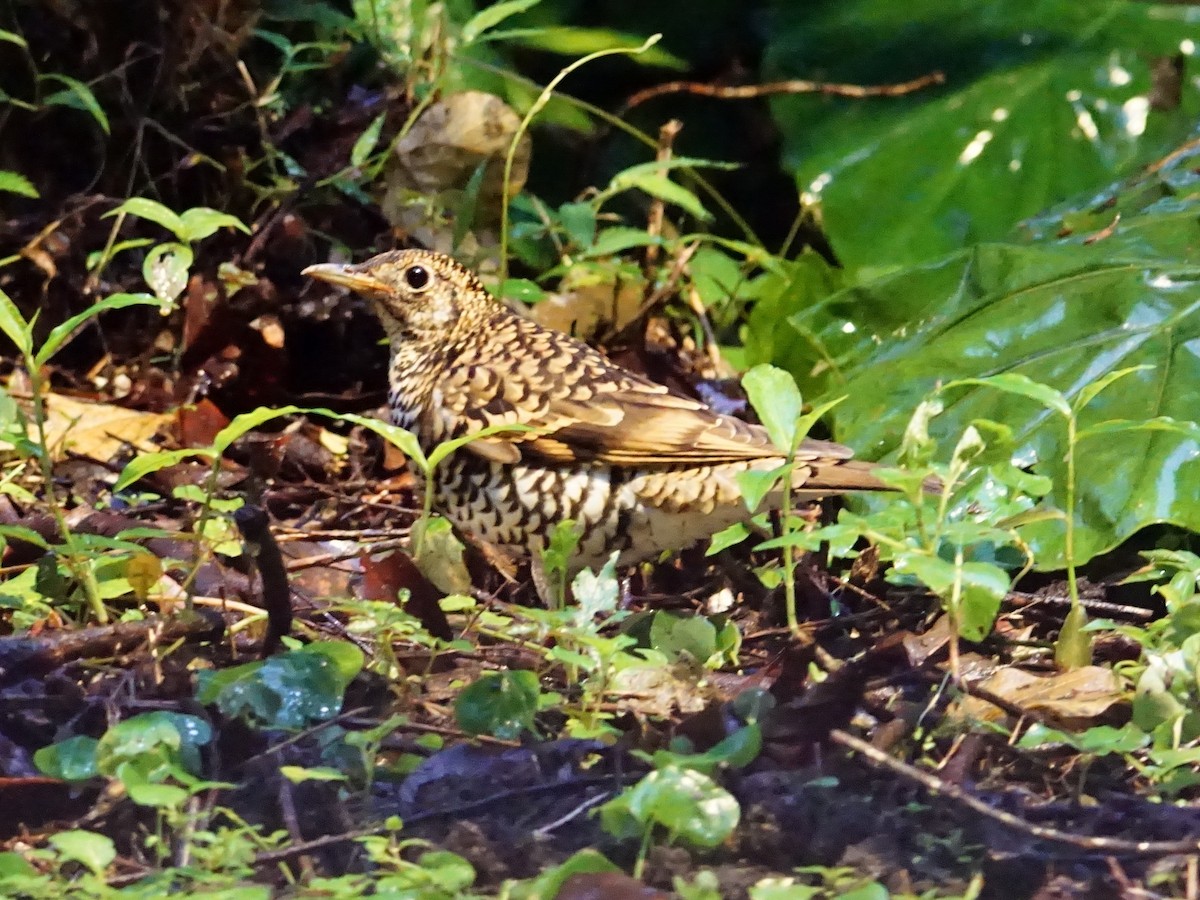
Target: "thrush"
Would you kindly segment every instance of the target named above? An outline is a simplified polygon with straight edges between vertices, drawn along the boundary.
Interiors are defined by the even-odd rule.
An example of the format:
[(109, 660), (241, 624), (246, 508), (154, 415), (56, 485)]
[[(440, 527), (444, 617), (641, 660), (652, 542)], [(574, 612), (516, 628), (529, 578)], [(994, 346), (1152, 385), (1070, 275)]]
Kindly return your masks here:
[[(443, 441), (476, 433), (489, 426), (518, 425), (526, 428), (473, 439), (440, 464), (433, 477), (433, 505), (464, 533), (510, 553), (537, 554), (558, 522), (572, 519), (580, 535), (572, 568), (597, 567), (616, 551), (621, 565), (683, 548), (749, 516), (737, 478), (740, 472), (776, 469), (785, 459), (763, 428), (722, 414), (619, 366), (587, 344), (522, 317), (492, 297), (473, 273), (445, 255), (419, 249), (385, 253), (355, 265), (324, 264), (305, 268), (306, 275), (353, 290), (371, 302), (390, 341), (389, 402), (393, 423), (412, 432), (426, 454)], [(803, 499), (850, 491), (887, 489), (867, 464), (851, 460), (852, 450), (837, 443), (808, 439), (796, 451), (793, 485)]]

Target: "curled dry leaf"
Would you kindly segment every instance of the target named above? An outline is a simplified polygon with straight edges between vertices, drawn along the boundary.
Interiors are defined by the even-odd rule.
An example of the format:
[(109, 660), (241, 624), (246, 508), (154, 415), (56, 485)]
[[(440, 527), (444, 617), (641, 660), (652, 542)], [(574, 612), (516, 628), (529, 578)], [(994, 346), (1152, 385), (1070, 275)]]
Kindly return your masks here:
[[(472, 206), (472, 229), (480, 245), (493, 242), (480, 236), (479, 230), (499, 223), (504, 187), (504, 161), (520, 123), (520, 116), (499, 97), (480, 91), (465, 91), (447, 96), (427, 108), (397, 145), (394, 157), (385, 173), (385, 192), (381, 204), (382, 213), (394, 225), (403, 229), (431, 248), (450, 252), (454, 241), (450, 228), (438, 228), (429, 214), (438, 208), (463, 213)], [(531, 151), (531, 140), (525, 134), (516, 150), (508, 189), (509, 197), (519, 193), (527, 180)], [(474, 199), (462, 196), (481, 165), (485, 167)]]
[(639, 277), (610, 281), (598, 281), (591, 273), (584, 275), (585, 281), (569, 272), (558, 291), (547, 295), (529, 310), (530, 317), (543, 326), (572, 335), (584, 340), (590, 340), (606, 329), (619, 332), (634, 321), (641, 309), (645, 294), (645, 284)]
[[(1126, 698), (1120, 682), (1110, 669), (1098, 666), (1086, 666), (1046, 676), (1035, 675), (1017, 668), (1002, 668), (977, 685), (1020, 708), (1048, 719), (1057, 727), (1073, 730), (1080, 730), (1102, 723), (1102, 719), (1111, 707)], [(961, 715), (977, 720), (994, 720), (1005, 715), (1000, 709), (978, 697), (966, 697), (961, 706)]]

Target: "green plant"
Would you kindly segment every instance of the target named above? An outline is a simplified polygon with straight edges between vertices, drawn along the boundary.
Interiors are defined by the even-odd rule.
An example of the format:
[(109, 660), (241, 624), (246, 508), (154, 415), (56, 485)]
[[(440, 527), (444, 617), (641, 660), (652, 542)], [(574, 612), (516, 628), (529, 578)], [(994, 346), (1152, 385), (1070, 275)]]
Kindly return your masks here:
[(205, 207), (197, 207), (177, 213), (160, 203), (144, 198), (131, 198), (104, 215), (118, 219), (105, 249), (89, 257), (88, 268), (98, 272), (104, 269), (116, 253), (150, 244), (149, 239), (133, 239), (114, 245), (115, 236), (125, 216), (131, 215), (151, 221), (171, 231), (177, 240), (155, 244), (146, 255), (142, 269), (144, 279), (159, 300), (166, 304), (174, 304), (186, 287), (190, 269), (194, 261), (193, 244), (211, 236), (222, 228), (233, 228), (249, 235), (248, 227), (235, 216)]
[[(990, 632), (1000, 605), (1012, 582), (1008, 571), (1030, 566), (1029, 555), (1011, 552), (1024, 546), (1012, 526), (1014, 517), (1030, 513), (1033, 497), (1046, 492), (1049, 483), (1014, 467), (1006, 453), (1011, 446), (1011, 431), (998, 423), (981, 421), (969, 427), (957, 442), (948, 465), (932, 463), (938, 445), (929, 436), (929, 423), (943, 408), (940, 400), (923, 403), (913, 415), (899, 453), (904, 469), (880, 470), (880, 477), (897, 487), (897, 494), (880, 499), (873, 511), (859, 515), (843, 508), (835, 524), (808, 530), (797, 516), (784, 514), (781, 536), (758, 544), (757, 549), (783, 549), (785, 589), (793, 580), (794, 558), (790, 555), (797, 547), (814, 552), (824, 547), (829, 558), (853, 558), (862, 539), (877, 547), (882, 561), (892, 563), (887, 579), (902, 584), (917, 580), (939, 597), (955, 627), (954, 635), (979, 642)], [(747, 390), (752, 402), (776, 443), (800, 439), (815, 419), (833, 407), (831, 402), (802, 417), (799, 395), (789, 376), (779, 370), (759, 367)], [(768, 491), (777, 489), (790, 464), (773, 472), (747, 474), (742, 481), (748, 504), (758, 504)], [(710, 554), (749, 535), (747, 525), (736, 525), (714, 536)], [(789, 625), (795, 630), (794, 586), (788, 594)], [(957, 639), (951, 642), (951, 669), (958, 671)], [(982, 431), (992, 433), (994, 447), (985, 442)], [(790, 433), (785, 429), (789, 420), (797, 423)], [(930, 491), (931, 480), (941, 485), (937, 491)]]
[(316, 642), (267, 659), (225, 669), (198, 673), (196, 696), (198, 703), (215, 705), (226, 717), (240, 717), (261, 728), (296, 730), (330, 719), (340, 710), (345, 689), (363, 666), (363, 653), (352, 644), (341, 642)]
[[(167, 307), (162, 300), (143, 294), (116, 294), (99, 301), (53, 328), (39, 346), (35, 346), (33, 337), (37, 317), (27, 320), (8, 296), (0, 290), (0, 330), (15, 346), (21, 363), (28, 374), (31, 388), (30, 404), (32, 423), (27, 422), (20, 408), (6, 391), (0, 391), (0, 412), (4, 435), (14, 446), (19, 458), (33, 462), (40, 475), (44, 493), (43, 500), (57, 526), (58, 542), (52, 545), (30, 529), (20, 526), (3, 526), (0, 537), (15, 537), (34, 543), (61, 560), (83, 594), (94, 618), (105, 623), (108, 618), (96, 569), (97, 549), (137, 549), (134, 545), (77, 535), (70, 527), (65, 513), (66, 499), (58, 496), (53, 470), (53, 451), (48, 439), (46, 394), (50, 388), (43, 369), (78, 330), (106, 311), (140, 305)], [(19, 489), (13, 481), (7, 480), (0, 485), (0, 490), (11, 492)]]
[(667, 842), (680, 840), (698, 847), (714, 847), (723, 842), (735, 829), (740, 817), (740, 808), (735, 798), (700, 771), (669, 764), (653, 771), (598, 810), (604, 830), (618, 839), (640, 838), (640, 847), (633, 877), (641, 878), (650, 844), (655, 834), (665, 831)]
[[(772, 441), (785, 457), (785, 463), (770, 471), (748, 471), (739, 475), (738, 479), (748, 510), (753, 514), (768, 495), (778, 491), (781, 498), (783, 540), (782, 544), (787, 623), (793, 634), (800, 633), (796, 610), (795, 575), (795, 542), (793, 538), (804, 523), (792, 513), (792, 494), (797, 450), (814, 424), (839, 401), (833, 401), (804, 414), (803, 402), (795, 382), (786, 372), (769, 365), (762, 365), (750, 370), (743, 378), (743, 384), (751, 404), (763, 423)], [(714, 536), (709, 552), (713, 553), (745, 538), (750, 533), (745, 525), (737, 524)]]
[(1119, 380), (1151, 367), (1133, 366), (1108, 373), (1084, 386), (1071, 402), (1061, 392), (1016, 373), (1006, 373), (979, 379), (961, 379), (947, 383), (942, 391), (951, 391), (962, 386), (980, 386), (1019, 395), (1036, 401), (1063, 418), (1066, 428), (1065, 458), (1066, 462), (1065, 509), (1050, 516), (1061, 517), (1065, 524), (1064, 550), (1071, 607), (1062, 627), (1055, 648), (1055, 660), (1061, 668), (1076, 668), (1091, 663), (1091, 642), (1085, 630), (1087, 623), (1086, 612), (1080, 603), (1076, 573), (1077, 559), (1075, 533), (1078, 514), (1076, 505), (1077, 483), (1077, 452), (1079, 444), (1087, 439), (1134, 431), (1170, 431), (1192, 435), (1200, 434), (1200, 426), (1158, 418), (1144, 421), (1108, 420), (1080, 429), (1079, 417), (1083, 410), (1104, 391)]

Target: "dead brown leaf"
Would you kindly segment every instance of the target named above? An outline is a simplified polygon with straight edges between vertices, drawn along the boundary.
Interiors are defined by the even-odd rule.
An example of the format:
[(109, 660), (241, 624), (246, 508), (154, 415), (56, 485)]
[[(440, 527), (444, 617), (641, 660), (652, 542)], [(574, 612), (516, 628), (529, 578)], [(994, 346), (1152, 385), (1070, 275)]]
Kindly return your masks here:
[[(979, 687), (1019, 708), (1053, 721), (1057, 726), (1074, 730), (1086, 728), (1099, 723), (1112, 706), (1123, 700), (1126, 696), (1120, 681), (1109, 668), (1097, 666), (1086, 666), (1074, 670), (1048, 675), (1036, 675), (1021, 669), (1009, 667), (1001, 669), (979, 683)], [(961, 714), (976, 720), (998, 720), (1006, 713), (981, 698), (967, 697), (961, 705)]]
[(151, 451), (159, 449), (152, 439), (173, 420), (169, 415), (129, 409), (101, 402), (84, 401), (59, 394), (48, 394), (45, 399), (47, 412), (46, 437), (54, 460), (60, 460), (73, 453), (103, 462), (111, 459), (127, 445), (141, 451)]

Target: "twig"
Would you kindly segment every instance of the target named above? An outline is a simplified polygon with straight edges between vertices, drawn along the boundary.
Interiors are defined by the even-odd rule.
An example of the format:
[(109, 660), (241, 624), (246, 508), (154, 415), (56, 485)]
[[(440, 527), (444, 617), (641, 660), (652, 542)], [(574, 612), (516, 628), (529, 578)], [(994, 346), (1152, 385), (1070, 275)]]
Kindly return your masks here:
[(629, 98), (622, 109), (623, 113), (651, 99), (665, 94), (683, 92), (723, 99), (741, 100), (780, 94), (797, 94), (808, 93), (855, 98), (901, 96), (931, 86), (945, 83), (945, 75), (939, 70), (905, 82), (873, 86), (812, 81), (794, 79), (758, 85), (729, 86), (687, 81), (677, 81), (656, 85), (636, 93)]
[(1054, 828), (1035, 825), (1016, 815), (993, 807), (961, 787), (892, 757), (868, 743), (840, 729), (833, 729), (830, 733), (831, 741), (862, 755), (873, 767), (887, 770), (908, 780), (918, 783), (932, 794), (945, 796), (982, 816), (1020, 833), (1042, 840), (1094, 853), (1142, 857), (1156, 857), (1200, 852), (1200, 839), (1193, 838), (1176, 841), (1137, 841), (1110, 837), (1077, 835)]
[(293, 619), (287, 570), (280, 551), (271, 534), (267, 514), (257, 506), (246, 505), (238, 509), (233, 516), (236, 525), (245, 539), (250, 556), (254, 559), (261, 579), (263, 605), (267, 611), (267, 630), (260, 654), (264, 659), (276, 651), (284, 637), (290, 633)]
[[(646, 245), (644, 257), (643, 271), (649, 281), (653, 281), (653, 270), (658, 258), (660, 248), (657, 240), (661, 235), (665, 212), (665, 202), (660, 198), (652, 197), (647, 220), (646, 232), (653, 240)], [(673, 143), (683, 126), (682, 122), (676, 119), (671, 119), (660, 127), (656, 152), (656, 161), (666, 162), (671, 159)], [(659, 172), (666, 177), (666, 168)]]
[(603, 792), (584, 801), (576, 807), (561, 817), (545, 825), (533, 830), (532, 834), (536, 837), (544, 837), (561, 826), (571, 821), (591, 808), (613, 796), (612, 792)]

